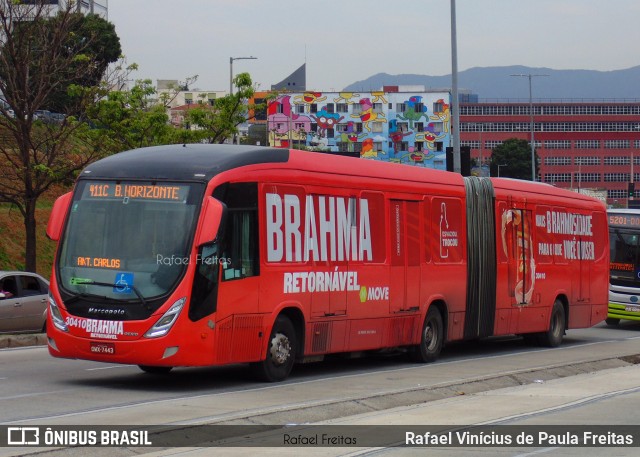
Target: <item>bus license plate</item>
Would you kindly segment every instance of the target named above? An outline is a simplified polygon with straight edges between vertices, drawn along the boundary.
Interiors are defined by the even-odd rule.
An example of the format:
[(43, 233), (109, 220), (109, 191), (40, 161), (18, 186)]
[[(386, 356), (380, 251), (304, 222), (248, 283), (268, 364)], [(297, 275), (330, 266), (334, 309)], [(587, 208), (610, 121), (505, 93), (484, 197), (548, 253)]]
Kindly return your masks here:
[(630, 312), (640, 312), (640, 306), (628, 305), (625, 306), (625, 311)]
[(115, 343), (106, 343), (90, 342), (90, 352), (97, 354), (104, 354), (111, 355), (115, 354)]

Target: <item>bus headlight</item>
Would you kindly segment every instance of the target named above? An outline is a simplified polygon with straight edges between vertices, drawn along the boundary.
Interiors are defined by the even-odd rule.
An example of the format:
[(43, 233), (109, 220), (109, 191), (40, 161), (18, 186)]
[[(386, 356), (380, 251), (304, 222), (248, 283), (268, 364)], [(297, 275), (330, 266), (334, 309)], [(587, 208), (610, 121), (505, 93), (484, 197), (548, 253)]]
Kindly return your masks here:
[(169, 331), (177, 319), (186, 301), (186, 297), (183, 297), (175, 302), (170, 308), (155, 324), (150, 330), (146, 332), (144, 336), (147, 338), (153, 338), (163, 336)]
[(49, 308), (51, 319), (55, 327), (60, 330), (64, 332), (68, 332), (69, 330), (68, 326), (66, 325), (61, 313), (56, 302), (50, 292), (48, 298), (49, 304)]

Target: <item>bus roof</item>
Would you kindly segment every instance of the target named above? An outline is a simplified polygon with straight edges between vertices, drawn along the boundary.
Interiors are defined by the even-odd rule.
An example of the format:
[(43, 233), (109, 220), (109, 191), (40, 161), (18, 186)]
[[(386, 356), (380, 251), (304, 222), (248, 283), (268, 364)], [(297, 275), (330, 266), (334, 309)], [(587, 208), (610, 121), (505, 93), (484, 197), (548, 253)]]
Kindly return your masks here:
[(81, 178), (142, 179), (208, 181), (214, 176), (224, 171), (243, 166), (259, 164), (280, 163), (284, 168), (340, 174), (350, 177), (356, 175), (370, 177), (419, 182), (437, 181), (444, 184), (463, 185), (462, 175), (427, 168), (403, 165), (373, 160), (367, 160), (330, 154), (256, 146), (217, 144), (177, 144), (143, 148), (126, 151), (107, 157), (87, 166), (81, 174)]
[(255, 146), (216, 144), (178, 144), (143, 148), (126, 151), (110, 156), (95, 162), (86, 167), (80, 177), (90, 178), (153, 179), (207, 181), (217, 174), (226, 170), (246, 165), (261, 163), (287, 162), (289, 157), (289, 150), (283, 149)]
[[(357, 176), (415, 183), (434, 182), (464, 189), (464, 180), (460, 174), (422, 167), (405, 165), (374, 160), (368, 160), (331, 154), (257, 146), (218, 144), (178, 144), (143, 148), (126, 151), (107, 157), (87, 166), (81, 175), (82, 178), (136, 179), (188, 181), (208, 181), (219, 173), (239, 167), (251, 165), (277, 163), (284, 169), (290, 169), (343, 175), (345, 180)], [(568, 191), (543, 183), (503, 178), (490, 178), (496, 191), (501, 190), (508, 193), (512, 191), (522, 191), (552, 196), (561, 196), (575, 200), (596, 201), (591, 197)]]
[(640, 208), (611, 208), (606, 211), (609, 213), (616, 214), (628, 214), (639, 215), (640, 213)]

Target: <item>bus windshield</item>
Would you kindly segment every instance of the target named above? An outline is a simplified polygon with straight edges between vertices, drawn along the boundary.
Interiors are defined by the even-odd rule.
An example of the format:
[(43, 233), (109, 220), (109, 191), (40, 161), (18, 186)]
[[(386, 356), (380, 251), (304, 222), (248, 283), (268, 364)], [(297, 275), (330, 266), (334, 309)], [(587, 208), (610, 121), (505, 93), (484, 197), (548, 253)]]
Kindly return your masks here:
[(610, 278), (611, 284), (633, 287), (640, 286), (640, 280), (638, 280), (638, 272), (640, 272), (640, 231), (611, 227), (610, 230)]
[(78, 298), (87, 295), (112, 300), (131, 301), (145, 303), (146, 299), (162, 296), (171, 291), (183, 275), (187, 265), (192, 237), (200, 203), (202, 199), (203, 185), (191, 183), (101, 181), (79, 181), (72, 203), (58, 261), (59, 285), (67, 292)]

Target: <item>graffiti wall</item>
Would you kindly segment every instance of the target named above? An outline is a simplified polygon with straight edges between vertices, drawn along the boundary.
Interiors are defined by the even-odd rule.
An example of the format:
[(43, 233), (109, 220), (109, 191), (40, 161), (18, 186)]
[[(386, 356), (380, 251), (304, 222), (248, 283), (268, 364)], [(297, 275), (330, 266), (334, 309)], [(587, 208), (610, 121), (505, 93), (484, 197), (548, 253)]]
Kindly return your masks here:
[(451, 143), (449, 100), (449, 92), (375, 92), (318, 92), (288, 93), (280, 96), (267, 107), (267, 124), (270, 146), (313, 149), (317, 149), (361, 157), (366, 159), (387, 161), (441, 169), (446, 169), (445, 150)]

